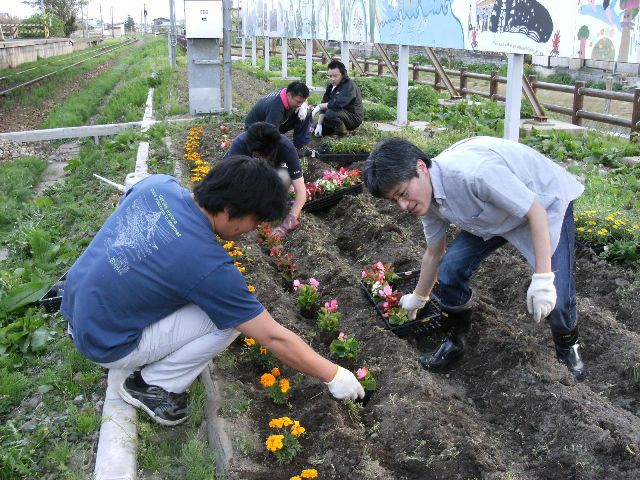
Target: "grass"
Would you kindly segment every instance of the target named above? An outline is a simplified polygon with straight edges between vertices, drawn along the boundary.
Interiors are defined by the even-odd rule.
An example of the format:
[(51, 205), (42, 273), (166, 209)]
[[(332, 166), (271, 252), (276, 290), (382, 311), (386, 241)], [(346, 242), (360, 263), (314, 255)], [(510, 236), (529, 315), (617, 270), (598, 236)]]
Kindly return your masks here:
[(24, 206), (30, 205), (30, 201), (33, 196), (33, 189), (47, 165), (46, 161), (37, 157), (23, 157), (10, 162), (0, 164), (0, 233), (5, 234), (13, 225)]

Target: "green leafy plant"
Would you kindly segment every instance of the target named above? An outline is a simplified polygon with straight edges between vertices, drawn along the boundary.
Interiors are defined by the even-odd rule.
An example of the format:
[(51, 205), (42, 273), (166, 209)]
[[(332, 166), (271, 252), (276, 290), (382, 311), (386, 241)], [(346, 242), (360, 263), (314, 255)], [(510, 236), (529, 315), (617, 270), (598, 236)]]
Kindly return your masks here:
[(359, 342), (355, 337), (348, 335), (344, 332), (340, 332), (338, 338), (331, 342), (329, 349), (335, 357), (345, 359), (354, 359), (357, 355), (359, 347)]

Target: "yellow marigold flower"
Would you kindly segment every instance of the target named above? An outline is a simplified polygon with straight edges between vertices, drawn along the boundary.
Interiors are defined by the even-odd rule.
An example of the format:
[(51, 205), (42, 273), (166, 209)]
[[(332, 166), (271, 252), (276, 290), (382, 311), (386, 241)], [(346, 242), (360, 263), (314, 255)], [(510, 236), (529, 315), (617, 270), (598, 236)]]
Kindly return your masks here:
[(283, 441), (284, 435), (272, 435), (267, 438), (266, 442), (266, 446), (267, 450), (274, 452), (283, 448)]
[(232, 248), (234, 244), (234, 242), (232, 241), (227, 241), (223, 246), (224, 249), (228, 250)]
[(285, 393), (290, 389), (290, 385), (288, 380), (284, 378), (280, 380), (279, 384), (280, 390), (283, 392), (281, 393)]
[(283, 418), (275, 418), (271, 420), (270, 419), (269, 426), (271, 428), (282, 428), (283, 426)]
[(279, 368), (275, 367), (271, 370), (271, 374), (275, 377), (276, 377), (280, 376), (281, 372), (280, 372)]
[(241, 273), (244, 273), (246, 270), (246, 268), (244, 267), (238, 267), (238, 271)]
[(289, 478), (291, 479), (289, 480), (301, 480), (301, 477), (299, 476), (294, 476)]
[(284, 427), (291, 425), (295, 423), (293, 420), (288, 417), (283, 417), (281, 418), (283, 426), (286, 426)]
[(297, 437), (304, 433), (306, 429), (300, 425), (299, 421), (295, 421), (291, 429), (291, 434)]
[(300, 476), (303, 478), (307, 478), (309, 479), (316, 478), (318, 477), (318, 473), (317, 470), (313, 469), (306, 469), (302, 471)]
[(276, 380), (274, 376), (270, 373), (266, 373), (261, 376), (260, 383), (266, 388), (270, 387), (274, 385)]
[(595, 225), (598, 223), (592, 220), (591, 220), (586, 223), (589, 225)]
[(249, 337), (245, 337), (244, 339), (244, 343), (248, 346), (251, 347), (255, 345), (256, 343), (255, 339)]
[(640, 226), (636, 225), (633, 225), (633, 229), (636, 230), (640, 228)]
[(582, 232), (586, 229), (583, 227), (578, 227), (577, 230), (581, 232)]
[(248, 285), (248, 289), (251, 293), (255, 293), (256, 289), (253, 285)]
[(264, 347), (261, 346), (259, 352), (260, 354), (265, 355), (267, 354), (268, 350)]

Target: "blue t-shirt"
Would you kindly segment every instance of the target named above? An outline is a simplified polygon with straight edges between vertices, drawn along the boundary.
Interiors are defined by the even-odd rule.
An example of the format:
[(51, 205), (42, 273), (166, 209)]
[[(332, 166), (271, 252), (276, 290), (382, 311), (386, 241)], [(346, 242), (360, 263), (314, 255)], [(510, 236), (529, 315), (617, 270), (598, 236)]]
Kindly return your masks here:
[(249, 290), (243, 276), (234, 265), (233, 259), (217, 241), (210, 222), (186, 190), (172, 177), (165, 175), (152, 175), (131, 188), (90, 244), (68, 272), (61, 312), (71, 325), (75, 345), (82, 354), (97, 363), (108, 363), (124, 357), (138, 346), (144, 328), (192, 302), (204, 310), (219, 329), (232, 328), (253, 318), (265, 309)]
[[(298, 154), (296, 149), (292, 142), (284, 135), (280, 135), (280, 139), (274, 155), (278, 163), (282, 166), (286, 166), (291, 180), (302, 178), (302, 170)], [(232, 155), (243, 155), (252, 157), (254, 152), (250, 152), (245, 142), (246, 132), (243, 132), (234, 139), (231, 146), (222, 159), (225, 159)]]

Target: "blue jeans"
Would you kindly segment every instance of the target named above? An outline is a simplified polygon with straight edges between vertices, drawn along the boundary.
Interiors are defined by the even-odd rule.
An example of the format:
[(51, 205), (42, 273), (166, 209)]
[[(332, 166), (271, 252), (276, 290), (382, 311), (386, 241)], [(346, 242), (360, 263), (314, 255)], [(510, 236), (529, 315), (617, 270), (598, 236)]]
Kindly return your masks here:
[(293, 130), (293, 143), (296, 148), (300, 148), (306, 145), (310, 142), (310, 136), (309, 129), (311, 121), (311, 111), (310, 109), (304, 121), (301, 121), (296, 113), (294, 113), (283, 123), (279, 126), (279, 131), (282, 135), (291, 130)]
[[(471, 299), (470, 279), (483, 260), (508, 241), (502, 237), (493, 237), (486, 241), (479, 237), (464, 231), (456, 237), (439, 263), (438, 279), (439, 283), (441, 300), (444, 308), (454, 309), (464, 305)], [(557, 292), (557, 300), (555, 308), (548, 317), (552, 331), (558, 333), (566, 333), (574, 330), (577, 322), (576, 295), (574, 272), (575, 229), (572, 202), (566, 210), (558, 245), (551, 259), (552, 269), (555, 274), (554, 284)]]

